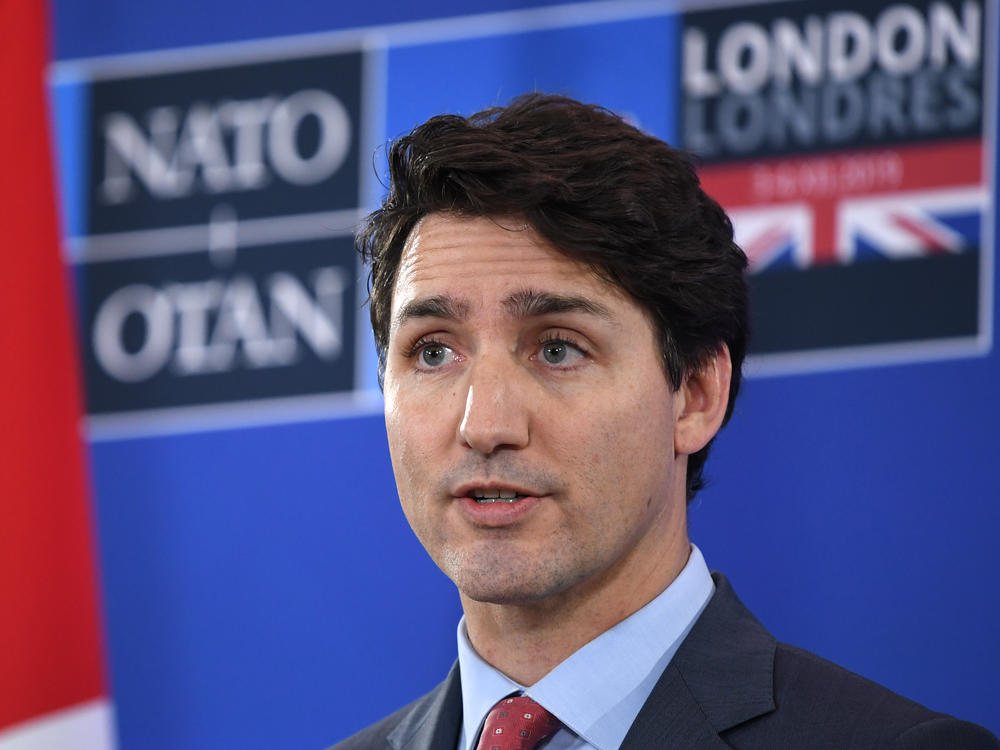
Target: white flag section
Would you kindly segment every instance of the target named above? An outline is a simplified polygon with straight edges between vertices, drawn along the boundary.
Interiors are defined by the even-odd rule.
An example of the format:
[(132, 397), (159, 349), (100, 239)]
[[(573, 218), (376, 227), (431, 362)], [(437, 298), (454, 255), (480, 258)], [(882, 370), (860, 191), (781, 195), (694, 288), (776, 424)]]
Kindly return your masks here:
[(109, 750), (114, 747), (112, 708), (106, 699), (98, 699), (49, 714), (0, 731), (0, 750), (102, 750)]

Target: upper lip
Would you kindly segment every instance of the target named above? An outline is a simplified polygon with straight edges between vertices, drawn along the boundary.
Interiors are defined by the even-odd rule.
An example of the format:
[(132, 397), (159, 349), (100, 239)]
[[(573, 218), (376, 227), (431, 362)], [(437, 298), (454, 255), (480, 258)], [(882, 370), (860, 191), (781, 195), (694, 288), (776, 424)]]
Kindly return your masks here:
[(482, 481), (474, 482), (467, 482), (457, 486), (452, 492), (453, 497), (459, 498), (464, 497), (469, 497), (476, 491), (500, 491), (513, 492), (519, 495), (539, 497), (544, 494), (523, 486), (503, 482), (491, 481)]

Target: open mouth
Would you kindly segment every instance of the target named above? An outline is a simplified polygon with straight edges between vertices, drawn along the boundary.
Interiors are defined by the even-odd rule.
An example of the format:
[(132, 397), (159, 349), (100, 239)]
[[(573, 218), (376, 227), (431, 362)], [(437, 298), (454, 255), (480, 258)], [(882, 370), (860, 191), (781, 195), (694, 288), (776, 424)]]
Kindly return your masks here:
[(500, 502), (509, 503), (513, 503), (523, 499), (526, 495), (519, 494), (513, 491), (497, 490), (478, 490), (472, 492), (470, 496), (479, 504), (490, 504)]

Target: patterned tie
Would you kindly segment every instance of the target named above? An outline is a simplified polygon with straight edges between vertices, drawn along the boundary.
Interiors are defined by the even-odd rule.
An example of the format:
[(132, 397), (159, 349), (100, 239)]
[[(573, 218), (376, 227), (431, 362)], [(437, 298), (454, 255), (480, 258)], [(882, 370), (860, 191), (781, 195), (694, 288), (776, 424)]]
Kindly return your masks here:
[(525, 696), (512, 696), (501, 700), (491, 709), (485, 721), (477, 750), (534, 750), (545, 740), (553, 735), (561, 726), (559, 720), (532, 699)]

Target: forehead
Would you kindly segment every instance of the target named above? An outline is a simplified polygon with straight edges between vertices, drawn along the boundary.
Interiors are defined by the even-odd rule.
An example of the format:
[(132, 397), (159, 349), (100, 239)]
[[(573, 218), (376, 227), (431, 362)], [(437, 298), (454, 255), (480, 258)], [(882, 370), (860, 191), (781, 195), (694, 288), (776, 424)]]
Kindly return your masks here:
[(392, 306), (394, 310), (414, 297), (443, 292), (473, 295), (471, 302), (481, 301), (481, 295), (502, 294), (518, 287), (575, 289), (580, 292), (622, 297), (620, 290), (603, 280), (587, 265), (560, 252), (522, 220), (513, 218), (465, 217), (436, 213), (426, 217), (413, 228), (403, 249), (395, 281)]

